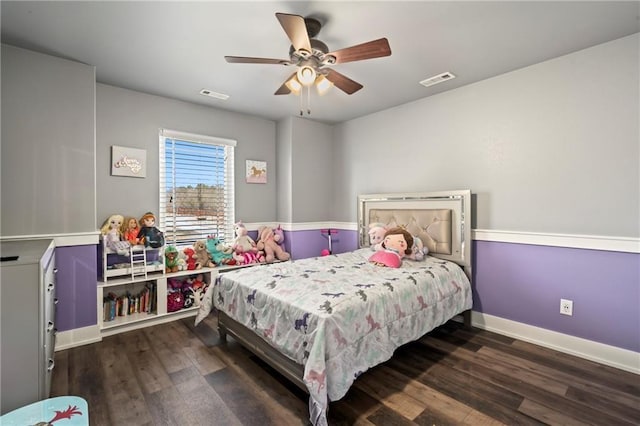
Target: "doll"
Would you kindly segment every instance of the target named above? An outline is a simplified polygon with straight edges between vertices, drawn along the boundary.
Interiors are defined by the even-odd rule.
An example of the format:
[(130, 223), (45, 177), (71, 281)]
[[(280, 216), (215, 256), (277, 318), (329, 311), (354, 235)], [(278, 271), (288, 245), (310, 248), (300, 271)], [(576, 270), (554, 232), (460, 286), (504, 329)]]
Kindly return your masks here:
[(155, 223), (156, 219), (154, 214), (150, 212), (146, 212), (139, 221), (140, 227), (137, 237), (141, 243), (143, 243), (146, 247), (157, 248), (164, 246), (164, 238), (163, 234), (159, 229), (155, 227)]
[(412, 248), (414, 243), (412, 235), (403, 228), (399, 227), (388, 229), (381, 244), (382, 249), (374, 253), (369, 259), (369, 261), (377, 265), (395, 268), (399, 268), (402, 263), (402, 258), (412, 253)]
[(129, 241), (131, 245), (137, 245), (141, 243), (138, 238), (138, 234), (140, 230), (137, 219), (133, 217), (127, 217), (123, 224), (123, 239)]
[(101, 231), (107, 248), (118, 254), (123, 255), (127, 255), (130, 247), (129, 241), (121, 241), (121, 227), (124, 219), (122, 215), (114, 214), (107, 219), (102, 226)]

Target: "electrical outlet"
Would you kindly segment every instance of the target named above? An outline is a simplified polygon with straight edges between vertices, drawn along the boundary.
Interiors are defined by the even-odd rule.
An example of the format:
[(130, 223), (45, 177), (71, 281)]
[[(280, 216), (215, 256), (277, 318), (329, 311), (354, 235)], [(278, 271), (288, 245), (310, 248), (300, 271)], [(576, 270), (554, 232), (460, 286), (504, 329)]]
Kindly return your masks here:
[(560, 304), (560, 313), (564, 315), (572, 316), (573, 308), (573, 300), (561, 299)]

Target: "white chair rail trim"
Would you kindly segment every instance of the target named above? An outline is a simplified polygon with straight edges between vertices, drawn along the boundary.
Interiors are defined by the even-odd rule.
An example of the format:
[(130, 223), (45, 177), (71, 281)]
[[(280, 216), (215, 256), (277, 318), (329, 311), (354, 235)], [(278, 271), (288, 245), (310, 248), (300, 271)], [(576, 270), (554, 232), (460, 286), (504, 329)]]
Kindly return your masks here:
[[(636, 253), (640, 253), (640, 238), (591, 235), (546, 233), (476, 229), (471, 232), (472, 240), (549, 246), (558, 247)], [(357, 222), (308, 222), (294, 223), (274, 222), (272, 223), (251, 223), (245, 224), (249, 230), (257, 230), (259, 225), (274, 226), (280, 225), (285, 231), (299, 231), (323, 229), (327, 228), (357, 231)]]
[(18, 240), (54, 239), (56, 247), (72, 246), (91, 245), (98, 244), (100, 232), (98, 231), (93, 231), (91, 232), (60, 234), (51, 234), (29, 235), (6, 236), (0, 237), (0, 241)]
[[(634, 253), (640, 253), (640, 238), (570, 234), (542, 233), (478, 229), (474, 229), (472, 233), (472, 239), (478, 241), (487, 241), (560, 247)], [(54, 239), (56, 247), (98, 244), (99, 240), (99, 231), (92, 232), (64, 234), (1, 236), (0, 241), (9, 240), (32, 239)], [(256, 231), (260, 225), (275, 227), (279, 225), (286, 231), (300, 231), (332, 228), (344, 230), (357, 231), (357, 222), (307, 222), (295, 223), (273, 222), (266, 222), (262, 223), (246, 223), (247, 230)]]
[(635, 253), (640, 253), (640, 239), (638, 238), (586, 235), (559, 234), (512, 231), (488, 230), (476, 229), (472, 231), (472, 238), (477, 241), (488, 241), (551, 246), (569, 248), (587, 249)]

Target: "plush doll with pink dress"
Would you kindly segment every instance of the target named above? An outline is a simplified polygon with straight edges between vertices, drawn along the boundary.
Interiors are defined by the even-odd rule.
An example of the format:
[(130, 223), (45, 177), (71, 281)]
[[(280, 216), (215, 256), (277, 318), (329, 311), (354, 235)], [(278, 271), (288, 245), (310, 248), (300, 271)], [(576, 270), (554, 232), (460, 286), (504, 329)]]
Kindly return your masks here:
[(414, 243), (412, 235), (403, 228), (397, 227), (387, 231), (381, 244), (381, 249), (375, 252), (369, 259), (370, 262), (380, 266), (395, 268), (399, 268), (402, 264), (402, 258), (412, 253), (412, 248)]

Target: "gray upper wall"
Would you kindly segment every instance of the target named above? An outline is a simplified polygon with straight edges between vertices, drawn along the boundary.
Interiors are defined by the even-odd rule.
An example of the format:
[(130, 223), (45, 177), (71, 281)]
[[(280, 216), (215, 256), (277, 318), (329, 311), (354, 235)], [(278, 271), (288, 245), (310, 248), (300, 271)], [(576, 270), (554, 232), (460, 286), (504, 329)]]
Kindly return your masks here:
[(26, 50), (3, 44), (1, 48), (1, 74), (2, 78), (1, 117), (2, 124), (1, 139), (1, 233), (2, 237), (36, 235), (49, 235), (91, 232), (95, 231), (95, 79), (95, 67)]
[(326, 221), (331, 215), (331, 208), (330, 201), (332, 196), (333, 178), (332, 149), (332, 126), (297, 117), (293, 117), (292, 122), (292, 188), (291, 192), (292, 204), (292, 223)]
[(282, 120), (277, 123), (277, 140), (276, 144), (277, 164), (277, 213), (276, 217), (277, 221), (288, 223), (292, 222), (292, 200), (291, 196), (292, 190), (292, 143), (292, 116)]
[(335, 127), (333, 155), (335, 178), (331, 220), (356, 221), (356, 195), (365, 193), (470, 189), (476, 194), (476, 222), (473, 228), (511, 231), (631, 237), (640, 237), (640, 181), (639, 34), (630, 36), (411, 103), (344, 123)]
[[(159, 204), (159, 183), (157, 178), (159, 169), (159, 129), (163, 128), (236, 140), (235, 163), (236, 220), (247, 222), (272, 222), (276, 215), (276, 123), (268, 120), (147, 94), (97, 83), (96, 100), (97, 104), (96, 147), (97, 209), (97, 227), (110, 215), (117, 213), (139, 217), (146, 211), (157, 211)], [(145, 179), (110, 176), (111, 145), (117, 145), (147, 150), (147, 176)], [(245, 163), (246, 159), (267, 161), (268, 184), (245, 184)]]
[[(426, 191), (469, 188), (476, 194), (476, 228), (530, 232), (638, 237), (640, 212), (639, 35), (631, 36), (333, 127), (294, 117), (278, 123), (247, 115), (234, 113), (95, 83), (94, 67), (2, 45), (2, 235), (58, 234), (93, 231), (112, 213), (139, 215), (158, 206), (158, 129), (162, 127), (238, 140), (236, 163), (236, 218), (248, 222), (356, 221), (356, 195), (377, 192)], [(141, 179), (110, 176), (110, 148), (113, 144), (148, 149), (148, 178)], [(267, 185), (245, 184), (243, 175), (245, 159), (267, 160), (269, 177)]]

